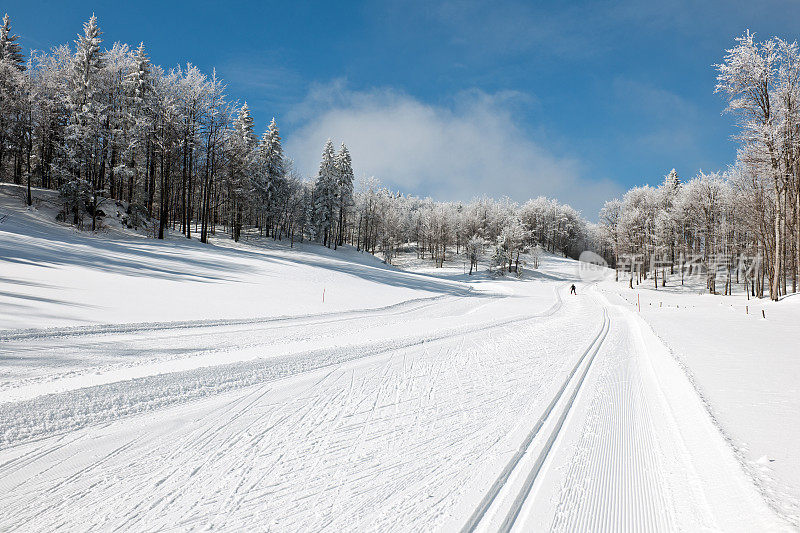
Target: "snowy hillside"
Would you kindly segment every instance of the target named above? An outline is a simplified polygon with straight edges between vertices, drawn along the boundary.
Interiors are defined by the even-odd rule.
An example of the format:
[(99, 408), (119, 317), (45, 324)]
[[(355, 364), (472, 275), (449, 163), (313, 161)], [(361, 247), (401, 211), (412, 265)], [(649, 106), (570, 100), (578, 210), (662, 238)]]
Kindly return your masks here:
[[(740, 301), (676, 291), (629, 290), (623, 282), (583, 283), (575, 262), (547, 254), (520, 278), (464, 274), (465, 266), (456, 260), (437, 270), (411, 254), (398, 256), (396, 264), (435, 275), (404, 271), (346, 247), (335, 251), (316, 245), (289, 245), (255, 238), (236, 245), (220, 238), (205, 246), (176, 235), (162, 242), (112, 226), (99, 236), (81, 233), (55, 222), (52, 206), (27, 210), (7, 186), (0, 196), (0, 273), (0, 529), (109, 529), (444, 530), (660, 530), (788, 530), (797, 523), (798, 480), (792, 424), (797, 418), (796, 371), (791, 345), (780, 341), (796, 319), (797, 305), (768, 306), (766, 322), (755, 304), (745, 316)], [(763, 335), (776, 339), (771, 354), (752, 351), (746, 339)], [(698, 343), (704, 334), (716, 337), (715, 343)], [(640, 294), (641, 314), (630, 298)]]
[(390, 305), (416, 298), (462, 293), (466, 286), (397, 271), (368, 254), (358, 253), (348, 246), (335, 252), (320, 246), (270, 242), (267, 249), (256, 243), (236, 245), (227, 238), (212, 239), (214, 246), (205, 246), (176, 234), (164, 242), (124, 229), (109, 216), (108, 230), (94, 237), (55, 220), (59, 205), (54, 191), (35, 191), (40, 202), (28, 210), (20, 199), (23, 188), (5, 184), (0, 186), (0, 215), (7, 217), (0, 227), (0, 256), (3, 260), (1, 275), (4, 288), (0, 293), (0, 328), (11, 329), (118, 323), (210, 320), (293, 316)]

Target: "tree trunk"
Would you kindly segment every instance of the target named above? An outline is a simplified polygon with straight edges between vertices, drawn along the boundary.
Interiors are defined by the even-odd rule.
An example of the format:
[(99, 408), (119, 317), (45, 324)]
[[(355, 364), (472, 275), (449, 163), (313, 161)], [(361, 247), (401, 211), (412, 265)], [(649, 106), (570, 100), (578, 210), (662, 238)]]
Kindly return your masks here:
[(774, 232), (775, 242), (773, 262), (773, 274), (770, 286), (770, 298), (776, 302), (779, 298), (780, 287), (781, 253), (781, 206), (781, 193), (777, 177), (775, 177), (775, 213)]

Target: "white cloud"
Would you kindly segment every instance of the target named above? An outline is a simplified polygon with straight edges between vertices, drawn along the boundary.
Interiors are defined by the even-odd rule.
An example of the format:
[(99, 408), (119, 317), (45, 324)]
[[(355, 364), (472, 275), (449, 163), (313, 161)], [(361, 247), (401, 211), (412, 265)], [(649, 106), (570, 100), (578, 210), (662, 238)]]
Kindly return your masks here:
[(351, 151), (357, 176), (375, 176), (386, 184), (403, 192), (445, 200), (468, 200), (483, 193), (497, 198), (506, 195), (519, 202), (540, 195), (554, 197), (583, 211), (588, 219), (594, 219), (604, 200), (620, 192), (620, 187), (609, 181), (587, 181), (580, 176), (581, 165), (575, 158), (554, 154), (525, 134), (514, 119), (514, 109), (528, 97), (515, 91), (489, 94), (477, 90), (460, 93), (447, 105), (429, 105), (398, 91), (384, 89), (362, 92), (349, 90), (340, 79), (330, 84), (314, 86), (290, 120), (301, 125), (287, 138), (287, 150), (295, 159), (300, 171), (310, 176), (315, 174), (324, 142), (329, 136), (338, 144), (343, 140)]

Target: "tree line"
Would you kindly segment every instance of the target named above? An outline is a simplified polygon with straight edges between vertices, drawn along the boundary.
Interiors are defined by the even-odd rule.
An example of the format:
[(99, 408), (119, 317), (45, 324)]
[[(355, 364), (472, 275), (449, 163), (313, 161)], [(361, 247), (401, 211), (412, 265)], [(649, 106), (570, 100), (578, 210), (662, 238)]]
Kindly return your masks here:
[(357, 248), (380, 254), (389, 263), (399, 251), (413, 251), (419, 259), (431, 259), (436, 267), (441, 267), (453, 254), (466, 254), (473, 269), (484, 252), (492, 254), (493, 266), (503, 267), (509, 272), (520, 263), (520, 254), (535, 248), (576, 258), (585, 249), (595, 246), (598, 240), (594, 226), (586, 222), (576, 210), (553, 199), (539, 197), (520, 204), (508, 198), (498, 200), (483, 196), (468, 202), (437, 202), (432, 199), (400, 194), (380, 185), (377, 180), (371, 179), (363, 183), (355, 197), (355, 203), (350, 225), (344, 229), (351, 237), (349, 242)]
[(630, 285), (651, 277), (655, 288), (666, 286), (672, 275), (683, 284), (686, 276), (703, 276), (709, 292), (717, 292), (717, 279), (721, 276), (724, 280), (723, 294), (731, 294), (734, 283), (740, 283), (754, 295), (761, 295), (761, 263), (757, 261), (753, 236), (744, 222), (743, 204), (747, 202), (737, 188), (733, 174), (703, 173), (684, 183), (673, 168), (659, 187), (645, 186), (632, 188), (622, 198), (606, 202), (600, 213), (600, 230), (606, 252), (616, 264), (618, 276), (620, 271), (627, 272)]
[(264, 232), (285, 234), (293, 229), (294, 220), (286, 214), (290, 210), (292, 181), (297, 179), (283, 153), (279, 131), (274, 119), (260, 139), (254, 134), (254, 120), (247, 105), (227, 100), (224, 83), (213, 72), (209, 77), (192, 64), (167, 70), (151, 63), (143, 44), (134, 49), (118, 42), (102, 50), (102, 34), (94, 15), (86, 22), (73, 47), (63, 44), (47, 52), (33, 51), (25, 60), (6, 14), (0, 33), (0, 179), (28, 186), (27, 203), (31, 204), (31, 186), (60, 190), (64, 203), (63, 217), (80, 226), (89, 217), (92, 231), (97, 228), (104, 202), (117, 200), (127, 202), (126, 222), (133, 227), (154, 218), (158, 238), (163, 238), (168, 228), (178, 230), (188, 237), (197, 232), (204, 243), (219, 224), (223, 224), (238, 241), (244, 222), (256, 221)]
[(401, 248), (413, 246), (419, 258), (428, 258), (441, 267), (450, 253), (468, 251), (476, 260), (488, 246), (500, 266), (518, 263), (520, 252), (537, 245), (553, 252), (576, 256), (592, 237), (592, 229), (576, 210), (550, 199), (538, 198), (521, 205), (506, 199), (479, 198), (469, 203), (437, 202), (391, 191), (374, 179), (364, 180), (356, 190), (351, 154), (343, 143), (337, 151), (329, 139), (323, 149), (319, 170), (313, 180), (303, 179), (283, 152), (280, 133), (274, 119), (260, 138), (255, 134), (253, 117), (246, 103), (228, 100), (224, 82), (213, 72), (208, 76), (191, 64), (167, 70), (151, 63), (143, 43), (136, 48), (117, 42), (103, 50), (102, 32), (94, 15), (88, 20), (72, 46), (65, 44), (24, 57), (7, 14), (0, 29), (0, 180), (27, 185), (27, 203), (32, 203), (30, 187), (57, 189), (62, 194), (64, 220), (95, 231), (102, 219), (104, 202), (125, 202), (125, 223), (133, 228), (151, 221), (154, 235), (162, 239), (169, 228), (190, 238), (197, 233), (203, 243), (220, 227), (236, 241), (248, 232), (291, 241), (311, 239), (333, 248), (346, 244), (381, 256), (389, 263)]
[(708, 290), (715, 293), (720, 272), (724, 281), (723, 293), (730, 293), (734, 283), (740, 283), (748, 295), (763, 297), (766, 293), (774, 300), (797, 289), (800, 264), (800, 51), (797, 44), (776, 37), (758, 42), (749, 31), (740, 37), (718, 65), (715, 91), (726, 97), (726, 111), (737, 117), (739, 147), (736, 160), (724, 173), (702, 173), (682, 184), (673, 170), (659, 187), (635, 187), (622, 197), (606, 203), (600, 214), (600, 226), (604, 251), (616, 262), (625, 261), (623, 268), (635, 269), (630, 278), (653, 276), (656, 288), (660, 273), (662, 286), (668, 273), (702, 272)]

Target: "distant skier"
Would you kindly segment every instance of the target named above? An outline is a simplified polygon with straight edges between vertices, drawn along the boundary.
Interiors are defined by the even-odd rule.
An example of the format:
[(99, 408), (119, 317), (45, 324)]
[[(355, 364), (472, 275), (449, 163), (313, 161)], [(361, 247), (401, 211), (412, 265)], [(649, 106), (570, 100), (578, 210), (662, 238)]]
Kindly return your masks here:
[(576, 295), (576, 287), (573, 283), (573, 285), (571, 285), (570, 293)]

